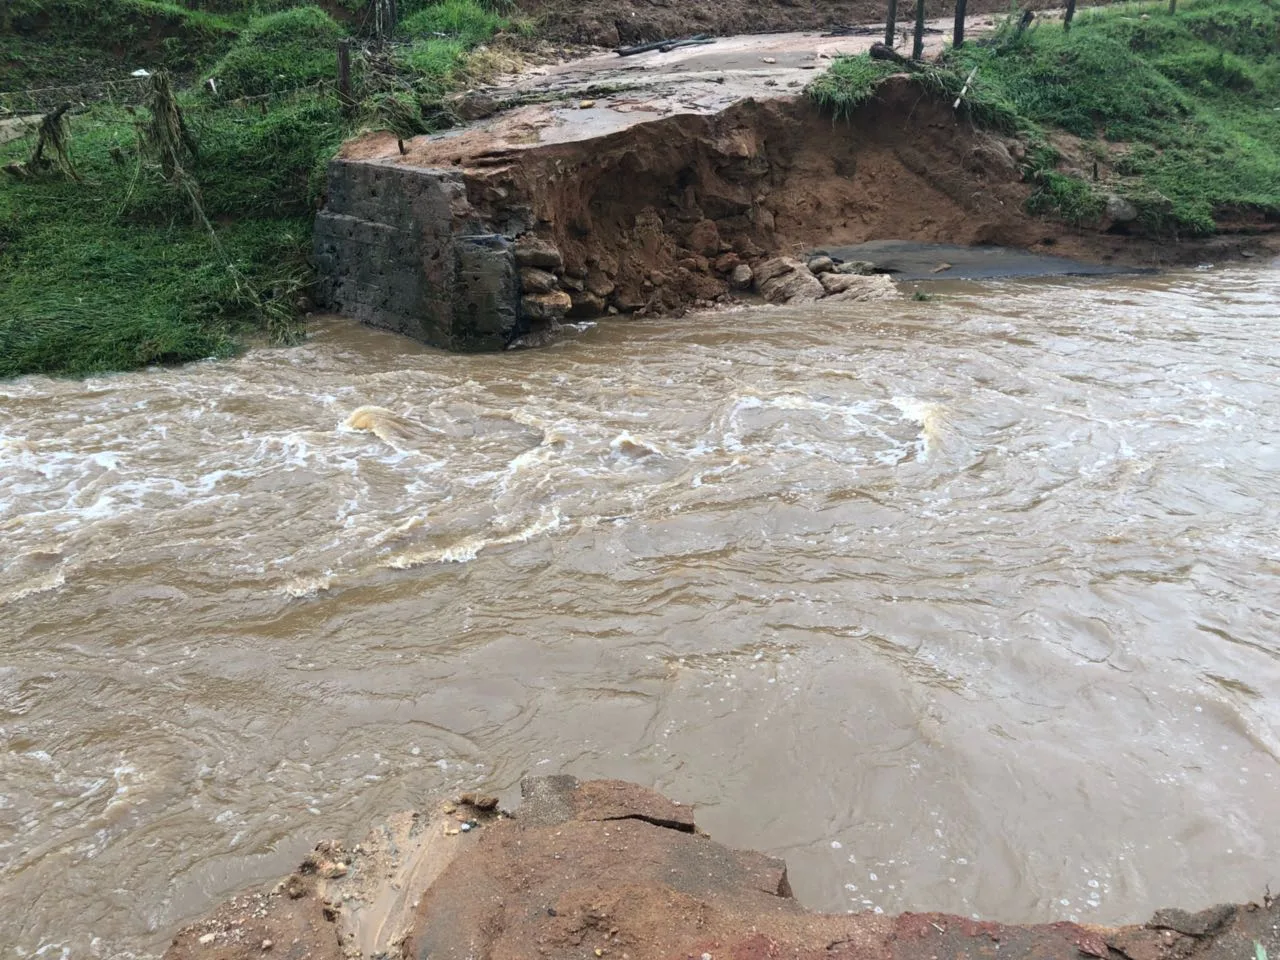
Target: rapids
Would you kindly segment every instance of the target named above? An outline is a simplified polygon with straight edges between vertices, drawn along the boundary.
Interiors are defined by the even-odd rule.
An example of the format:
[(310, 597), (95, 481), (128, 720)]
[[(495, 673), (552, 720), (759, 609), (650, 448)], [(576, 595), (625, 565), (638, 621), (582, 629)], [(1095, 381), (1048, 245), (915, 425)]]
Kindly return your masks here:
[(157, 955), (178, 926), (236, 889), (283, 874), (322, 836), (358, 839), (383, 815), (474, 784), (513, 795), (521, 775), (559, 772), (633, 779), (698, 805), (698, 822), (721, 841), (786, 856), (798, 898), (826, 911), (935, 909), (1007, 920), (1135, 921), (1162, 905), (1198, 906), (1257, 895), (1280, 863), (1280, 269), (1191, 270), (1159, 277), (951, 283), (938, 301), (760, 309), (588, 326), (546, 351), (453, 356), (332, 319), (298, 349), (254, 349), (239, 359), (71, 382), (32, 378), (0, 383), (0, 933), (5, 956), (138, 957)]

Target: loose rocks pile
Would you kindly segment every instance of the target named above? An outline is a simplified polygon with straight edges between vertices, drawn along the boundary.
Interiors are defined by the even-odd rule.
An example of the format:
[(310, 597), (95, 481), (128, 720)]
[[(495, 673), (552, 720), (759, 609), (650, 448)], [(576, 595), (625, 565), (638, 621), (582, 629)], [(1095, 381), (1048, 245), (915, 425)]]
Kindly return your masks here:
[(824, 255), (815, 257), (807, 262), (788, 257), (773, 258), (759, 265), (754, 272), (755, 289), (768, 301), (775, 304), (816, 302), (820, 300), (837, 301), (871, 301), (900, 299), (900, 294), (890, 278), (882, 274), (867, 274), (872, 265), (861, 262), (836, 264), (832, 258)]

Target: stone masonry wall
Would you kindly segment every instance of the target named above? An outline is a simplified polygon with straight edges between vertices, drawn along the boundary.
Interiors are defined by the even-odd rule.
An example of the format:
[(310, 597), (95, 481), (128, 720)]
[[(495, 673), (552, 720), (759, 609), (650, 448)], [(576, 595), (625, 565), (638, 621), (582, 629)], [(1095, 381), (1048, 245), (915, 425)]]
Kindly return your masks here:
[(330, 164), (328, 202), (314, 224), (314, 255), (320, 280), (317, 298), (323, 307), (369, 324), (403, 334), (444, 349), (469, 352), (503, 349), (524, 331), (519, 310), (520, 290), (513, 243), (474, 221), (461, 174), (442, 170), (407, 167), (376, 161), (338, 160)]

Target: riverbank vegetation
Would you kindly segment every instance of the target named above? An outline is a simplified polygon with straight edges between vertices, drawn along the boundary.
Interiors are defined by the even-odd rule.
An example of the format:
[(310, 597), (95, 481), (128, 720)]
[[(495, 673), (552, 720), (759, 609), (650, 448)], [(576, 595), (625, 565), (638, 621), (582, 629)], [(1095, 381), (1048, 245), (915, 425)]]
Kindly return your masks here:
[[(250, 335), (285, 343), (298, 336), (297, 313), (305, 307), (312, 217), (323, 192), (324, 166), (344, 139), (362, 129), (382, 128), (406, 137), (452, 123), (448, 95), (495, 61), (492, 38), (525, 29), (512, 0), (398, 0), (398, 22), (388, 26), (388, 0), (184, 0), (9, 0), (0, 11), (0, 244), (0, 377), (33, 372), (75, 375), (229, 354)], [(1225, 227), (1280, 214), (1280, 0), (1181, 0), (1175, 15), (1164, 2), (1081, 9), (1069, 31), (1054, 17), (971, 41), (911, 75), (935, 94), (954, 100), (976, 125), (1023, 140), (1022, 172), (1033, 185), (1028, 211), (1083, 226), (1104, 225), (1117, 208), (1126, 212), (1125, 229), (1155, 237), (1205, 236)], [(809, 87), (809, 95), (837, 115), (855, 110), (898, 66), (857, 56), (839, 60)], [(165, 154), (147, 146), (157, 74), (172, 79), (177, 153)], [(71, 105), (38, 159), (36, 122), (14, 137), (21, 116), (38, 118), (64, 102)], [(350, 91), (338, 91), (338, 45), (350, 44)]]
[[(1054, 18), (1019, 31), (1012, 19), (994, 35), (947, 51), (941, 62), (913, 75), (951, 97), (956, 97), (973, 69), (978, 71), (961, 107), (981, 126), (1018, 134), (1028, 145), (1024, 174), (1036, 185), (1029, 201), (1029, 211), (1084, 226), (1102, 220), (1110, 197), (1132, 204), (1135, 231), (1157, 237), (1204, 236), (1244, 218), (1280, 217), (1280, 4), (1272, 0), (1183, 0), (1171, 14), (1167, 4), (1127, 4), (1080, 10), (1069, 32)], [(865, 57), (843, 59), (808, 88), (811, 96), (838, 115), (874, 96), (878, 82), (901, 68)]]
[[(471, 56), (498, 33), (516, 28), (502, 0), (400, 1), (401, 19), (385, 43), (370, 36), (370, 5), (363, 0), (331, 0), (322, 7), (267, 0), (213, 0), (193, 9), (147, 0), (13, 0), (0, 19), (0, 117), (45, 114), (62, 100), (72, 103), (61, 128), (67, 162), (33, 162), (37, 128), (0, 145), (0, 377), (31, 373), (76, 375), (228, 355), (248, 336), (288, 343), (298, 335), (297, 315), (305, 302), (312, 218), (322, 192), (325, 166), (344, 138), (362, 129), (390, 128), (408, 136), (450, 121), (442, 96), (465, 79)], [(154, 150), (156, 75), (174, 78), (180, 145), (173, 157)], [(351, 96), (338, 96), (336, 47), (345, 39), (352, 45)]]

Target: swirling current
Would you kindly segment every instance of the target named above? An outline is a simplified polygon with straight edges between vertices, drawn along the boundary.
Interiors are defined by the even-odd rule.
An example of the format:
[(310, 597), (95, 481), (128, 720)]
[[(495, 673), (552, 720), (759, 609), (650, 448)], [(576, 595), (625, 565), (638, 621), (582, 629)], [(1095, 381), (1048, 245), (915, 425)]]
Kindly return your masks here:
[(287, 872), (321, 836), (357, 839), (383, 815), (474, 785), (512, 796), (522, 775), (557, 772), (632, 779), (697, 804), (699, 823), (720, 840), (785, 856), (800, 900), (826, 911), (935, 909), (1007, 920), (1136, 921), (1161, 904), (1195, 907), (1257, 895), (1280, 860), (1280, 274), (1274, 265), (1131, 278), (953, 283), (934, 302), (766, 308), (584, 327), (550, 349), (477, 357), (446, 355), (333, 318), (297, 349), (254, 349), (235, 360), (70, 381), (29, 378), (0, 383), (0, 934), (9, 956), (125, 958), (158, 956), (176, 928), (232, 892)]

